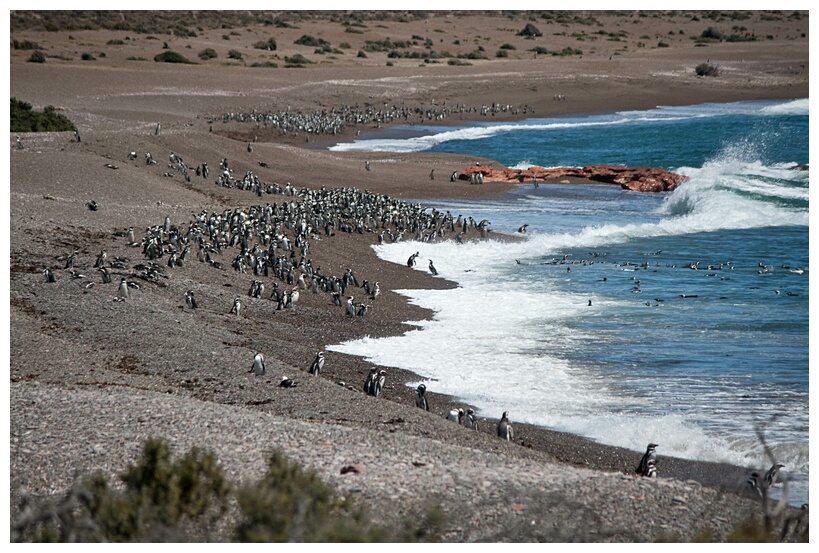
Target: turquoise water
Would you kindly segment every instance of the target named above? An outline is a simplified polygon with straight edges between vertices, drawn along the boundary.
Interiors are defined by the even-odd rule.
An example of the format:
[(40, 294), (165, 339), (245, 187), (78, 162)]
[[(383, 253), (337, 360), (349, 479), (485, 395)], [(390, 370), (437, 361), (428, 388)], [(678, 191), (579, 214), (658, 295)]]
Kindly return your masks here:
[(381, 257), (402, 264), (411, 253), (420, 252), (419, 271), (433, 258), (441, 276), (459, 282), (459, 289), (442, 291), (404, 291), (413, 302), (436, 310), (435, 319), (402, 337), (360, 340), (334, 348), (368, 357), (381, 364), (405, 367), (424, 377), (429, 390), (452, 394), (479, 407), (482, 416), (497, 417), (506, 409), (513, 419), (575, 433), (640, 452), (652, 440), (662, 453), (695, 459), (725, 461), (751, 468), (769, 467), (755, 430), (760, 427), (789, 478), (789, 502), (808, 502), (809, 452), (809, 252), (808, 100), (698, 105), (602, 115), (451, 128), (412, 128), (423, 135), (406, 138), (375, 137), (333, 147), (340, 150), (441, 151), (488, 157), (509, 166), (577, 166), (606, 163), (666, 168), (689, 176), (689, 181), (670, 194), (639, 194), (610, 186), (556, 185), (526, 186), (496, 201), (436, 201), (435, 208), (491, 221), (494, 231), (511, 233), (527, 222), (526, 240), (518, 244), (396, 243), (375, 248)]

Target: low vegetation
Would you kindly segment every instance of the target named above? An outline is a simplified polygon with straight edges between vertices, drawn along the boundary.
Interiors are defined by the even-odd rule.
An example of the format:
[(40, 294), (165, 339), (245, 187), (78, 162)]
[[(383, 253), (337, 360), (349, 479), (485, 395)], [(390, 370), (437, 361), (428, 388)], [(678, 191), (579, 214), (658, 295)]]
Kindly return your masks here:
[(270, 453), (266, 473), (259, 481), (238, 487), (229, 482), (213, 453), (195, 447), (174, 460), (167, 442), (150, 438), (144, 444), (141, 458), (118, 476), (119, 483), (115, 485), (100, 473), (78, 480), (65, 496), (56, 501), (38, 501), (21, 492), (19, 515), (11, 524), (11, 542), (180, 542), (203, 541), (276, 542), (434, 541), (438, 538), (443, 521), (441, 509), (431, 508), (419, 517), (406, 519), (403, 524), (388, 526), (375, 525), (364, 510), (347, 499), (343, 499), (312, 470), (306, 470), (277, 451)]
[(173, 63), (192, 64), (196, 63), (189, 60), (180, 54), (176, 52), (168, 50), (168, 51), (157, 54), (154, 58), (155, 62)]
[(42, 112), (34, 111), (31, 104), (24, 102), (12, 97), (10, 109), (10, 132), (54, 132), (71, 131), (76, 130), (75, 126), (68, 118), (61, 114), (58, 114), (53, 106), (46, 106)]
[(719, 70), (717, 66), (707, 63), (702, 63), (697, 65), (695, 69), (696, 75), (701, 76), (710, 76), (714, 77), (718, 76)]

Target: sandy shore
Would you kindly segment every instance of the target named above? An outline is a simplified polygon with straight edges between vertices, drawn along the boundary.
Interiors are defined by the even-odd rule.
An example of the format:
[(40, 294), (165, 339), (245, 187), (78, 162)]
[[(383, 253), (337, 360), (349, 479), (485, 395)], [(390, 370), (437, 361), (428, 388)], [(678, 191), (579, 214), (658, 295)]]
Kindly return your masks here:
[[(214, 448), (240, 480), (258, 476), (258, 459), (275, 444), (371, 505), (401, 504), (395, 515), (412, 512), (434, 491), (444, 504), (468, 496), (483, 523), (462, 523), (453, 505), (444, 538), (451, 541), (653, 540), (665, 535), (688, 541), (708, 530), (718, 541), (757, 507), (744, 493), (746, 469), (661, 457), (659, 483), (646, 483), (630, 476), (641, 454), (541, 428), (516, 424), (516, 443), (503, 443), (494, 435), (497, 416), (488, 416), (477, 434), (443, 420), (450, 407), (468, 407), (430, 389), (431, 414), (416, 409), (409, 383), (420, 377), (392, 367), (381, 398), (366, 397), (360, 390), (370, 365), (361, 359), (329, 352), (323, 376), (312, 379), (306, 372), (317, 350), (356, 337), (398, 335), (432, 313), (410, 305), (393, 290), (455, 285), (377, 258), (370, 246), (377, 242), (377, 233), (317, 233), (308, 253), (313, 266), (340, 277), (350, 267), (360, 280), (379, 281), (382, 293), (365, 317), (351, 319), (324, 294), (302, 293), (297, 310), (276, 311), (274, 302), (246, 297), (253, 276), (190, 261), (155, 284), (145, 283), (125, 302), (113, 302), (120, 275), (132, 276), (145, 257), (122, 236), (128, 226), (142, 239), (145, 227), (170, 222), (186, 229), (195, 214), (294, 199), (217, 186), (213, 177), (225, 157), (236, 177), (251, 171), (263, 182), (311, 189), (349, 187), (434, 205), (437, 198), (490, 198), (511, 190), (513, 185), (450, 183), (444, 176), (477, 160), (469, 155), (329, 152), (321, 147), (381, 129), (390, 123), (349, 125), (335, 134), (284, 133), (222, 118), (225, 113), (331, 110), (333, 106), (404, 105), (423, 110), (459, 104), (478, 110), (448, 115), (441, 124), (601, 112), (709, 102), (808, 97), (807, 21), (758, 21), (755, 32), (771, 41), (709, 44), (701, 49), (689, 40), (709, 25), (681, 16), (651, 23), (612, 16), (603, 29), (628, 28), (620, 42), (599, 40), (581, 56), (531, 59), (521, 41), (509, 59), (476, 60), (471, 66), (425, 65), (401, 58), (388, 67), (386, 53), (368, 55), (366, 61), (350, 56), (300, 69), (247, 67), (257, 53), (249, 45), (269, 30), (257, 25), (229, 42), (247, 53), (244, 65), (213, 60), (194, 67), (127, 60), (129, 56), (151, 58), (159, 47), (141, 36), (121, 46), (108, 45), (116, 31), (12, 32), (73, 60), (50, 59), (44, 64), (26, 63), (22, 52), (12, 50), (11, 95), (40, 107), (53, 104), (76, 123), (83, 141), (76, 143), (71, 133), (21, 134), (24, 150), (11, 149), (10, 336), (12, 518), (17, 484), (41, 496), (65, 491), (74, 475), (100, 467), (113, 474), (132, 460), (139, 437), (159, 433), (181, 447), (198, 443)], [(580, 506), (596, 517), (595, 533), (568, 522), (564, 533), (509, 524), (523, 504), (537, 521)], [(299, 21), (299, 28), (281, 31), (277, 56), (293, 55), (293, 39), (311, 32), (335, 44), (360, 38), (326, 22)], [(489, 53), (515, 34), (498, 30), (497, 19), (477, 17), (456, 21), (464, 39), (484, 28)], [(437, 23), (417, 21), (368, 28), (392, 37), (433, 34)], [(637, 529), (612, 501), (612, 494), (634, 512), (654, 512), (648, 502), (658, 500), (669, 512), (651, 515), (653, 523)], [(110, 284), (103, 284), (93, 266), (100, 249), (122, 262)], [(184, 179), (168, 158), (172, 152), (192, 168), (207, 162), (212, 177)], [(366, 482), (338, 476), (341, 465), (364, 461), (372, 468)], [(694, 77), (692, 68), (705, 58), (723, 68), (718, 79)], [(218, 29), (188, 40), (194, 53), (211, 44), (223, 46)], [(261, 378), (245, 372), (257, 350), (267, 357), (268, 374)], [(669, 37), (670, 48), (637, 47), (643, 35)], [(494, 102), (519, 109), (482, 117), (479, 109)], [(447, 463), (451, 457), (480, 459), (485, 471)], [(184, 291), (195, 290), (202, 308), (195, 312), (184, 307)], [(236, 295), (247, 303), (240, 320), (227, 314)], [(147, 401), (160, 416), (151, 424), (136, 414)], [(283, 374), (299, 380), (300, 386), (286, 391), (275, 386)], [(78, 278), (64, 267), (66, 256), (76, 249)], [(91, 62), (80, 62), (76, 53), (85, 50), (108, 54)], [(585, 25), (566, 28), (560, 40), (592, 30)], [(225, 443), (226, 433), (245, 434), (241, 447)], [(46, 284), (41, 271), (53, 267), (58, 282)], [(421, 477), (426, 482), (423, 494), (407, 483)], [(215, 416), (226, 424), (221, 432), (208, 430)], [(502, 28), (523, 28), (522, 20), (503, 20)], [(159, 163), (146, 166), (144, 153), (149, 151)], [(92, 198), (101, 207), (95, 212), (85, 206)], [(328, 451), (308, 452), (325, 441)], [(227, 266), (235, 252), (219, 257)]]

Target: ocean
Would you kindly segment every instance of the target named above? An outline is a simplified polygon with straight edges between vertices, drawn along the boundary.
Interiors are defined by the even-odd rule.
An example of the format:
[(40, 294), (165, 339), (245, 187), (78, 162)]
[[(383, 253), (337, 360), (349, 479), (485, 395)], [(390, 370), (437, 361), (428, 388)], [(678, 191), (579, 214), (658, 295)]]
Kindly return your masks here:
[(403, 127), (335, 146), (331, 149), (406, 152), (435, 151), (476, 155), (516, 168), (615, 164), (660, 167), (689, 176), (689, 180), (670, 193), (644, 194), (605, 185), (528, 184), (493, 201), (421, 201), (430, 208), (490, 221), (493, 231), (526, 237), (522, 242), (422, 243), (407, 241), (374, 247), (380, 258), (403, 264), (413, 252), (421, 252), (415, 269), (425, 271), (431, 258), (441, 276), (460, 284), (452, 290), (400, 290), (412, 303), (434, 310), (434, 320), (414, 322), (416, 329), (402, 336), (376, 339), (367, 337), (328, 348), (415, 372), (431, 391), (450, 394), (477, 407), (479, 416), (497, 418), (507, 409), (511, 419), (585, 436), (601, 443), (633, 449), (637, 460), (649, 442), (659, 443), (658, 454), (765, 469), (771, 465), (759, 437), (763, 436), (788, 480), (788, 503), (808, 503), (809, 453), (809, 195), (808, 100), (708, 104), (496, 124), (479, 123), (461, 127)]

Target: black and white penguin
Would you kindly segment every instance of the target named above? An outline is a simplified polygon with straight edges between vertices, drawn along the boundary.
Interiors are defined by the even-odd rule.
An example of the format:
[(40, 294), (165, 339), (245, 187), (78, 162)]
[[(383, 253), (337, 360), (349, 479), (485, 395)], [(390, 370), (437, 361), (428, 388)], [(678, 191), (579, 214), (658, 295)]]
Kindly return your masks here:
[(319, 351), (316, 355), (314, 360), (312, 363), (309, 371), (311, 375), (317, 376), (319, 375), (324, 366), (325, 360), (323, 351)]
[(56, 282), (56, 278), (53, 272), (50, 268), (46, 268), (43, 272), (44, 278), (45, 278), (45, 282), (52, 283)]
[(447, 415), (446, 419), (460, 425), (462, 421), (464, 414), (463, 409), (451, 409)]
[(430, 272), (434, 275), (438, 275), (438, 271), (436, 269), (433, 264), (433, 262), (430, 258), (429, 264), (429, 268)]
[(231, 314), (235, 314), (240, 317), (240, 313), (242, 305), (239, 296), (234, 299), (233, 305), (229, 313)]
[(372, 391), (371, 395), (375, 397), (379, 396), (384, 386), (386, 377), (386, 371), (382, 369), (378, 371), (378, 374), (374, 375), (372, 387)]
[(118, 291), (118, 296), (123, 299), (129, 298), (128, 283), (126, 277), (122, 276)]
[(198, 308), (198, 304), (194, 296), (194, 292), (191, 290), (185, 292), (185, 301), (189, 308), (194, 309)]
[(497, 431), (499, 437), (508, 441), (514, 441), (513, 429), (511, 424), (508, 418), (508, 411), (504, 411), (500, 420), (498, 424)]
[(426, 411), (430, 411), (427, 399), (425, 395), (426, 387), (424, 383), (418, 385), (415, 392), (415, 398), (416, 406)]
[(654, 443), (649, 443), (647, 449), (635, 471), (637, 473), (645, 477), (656, 477), (656, 463), (657, 459), (656, 448), (659, 445)]
[(286, 376), (283, 376), (279, 384), (279, 387), (288, 388), (296, 387), (297, 383), (291, 379)]
[(478, 431), (478, 422), (473, 409), (468, 407), (464, 421), (464, 425), (469, 429)]
[(264, 358), (263, 354), (257, 353), (254, 357), (251, 367), (249, 372), (253, 372), (257, 376), (261, 376), (265, 374), (266, 370)]
[(377, 368), (371, 367), (369, 371), (364, 384), (363, 389), (365, 393), (369, 395), (373, 395), (372, 392), (374, 385), (375, 379), (377, 375)]

